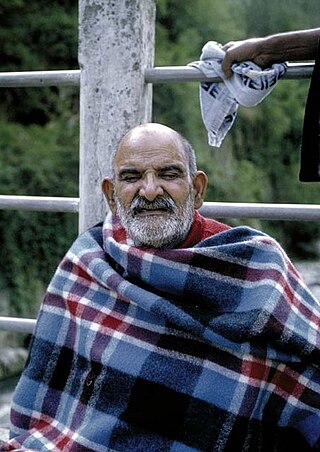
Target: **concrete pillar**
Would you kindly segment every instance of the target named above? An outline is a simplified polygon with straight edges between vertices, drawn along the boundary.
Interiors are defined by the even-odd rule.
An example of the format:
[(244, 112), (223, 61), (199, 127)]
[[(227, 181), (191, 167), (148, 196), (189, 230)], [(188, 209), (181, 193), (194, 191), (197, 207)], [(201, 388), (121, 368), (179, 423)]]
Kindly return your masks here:
[(105, 218), (107, 207), (101, 191), (101, 180), (110, 173), (110, 155), (124, 133), (134, 126), (151, 120), (152, 96), (152, 86), (145, 83), (144, 70), (153, 66), (155, 31), (155, 0), (79, 0), (79, 63), (81, 72), (80, 79), (80, 175), (79, 194), (80, 198), (79, 233)]

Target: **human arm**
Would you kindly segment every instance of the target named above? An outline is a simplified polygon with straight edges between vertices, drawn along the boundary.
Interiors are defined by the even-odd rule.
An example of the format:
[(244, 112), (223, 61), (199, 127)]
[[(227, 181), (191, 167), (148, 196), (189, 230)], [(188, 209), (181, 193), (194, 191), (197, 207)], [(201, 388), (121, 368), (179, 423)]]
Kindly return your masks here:
[(226, 53), (222, 63), (222, 68), (224, 73), (227, 77), (231, 77), (231, 67), (233, 63), (248, 60), (252, 61), (264, 69), (277, 62), (307, 60), (315, 58), (319, 37), (320, 39), (320, 28), (311, 29), (287, 32), (272, 35), (263, 37), (247, 39), (242, 41), (232, 41), (225, 44), (222, 48)]

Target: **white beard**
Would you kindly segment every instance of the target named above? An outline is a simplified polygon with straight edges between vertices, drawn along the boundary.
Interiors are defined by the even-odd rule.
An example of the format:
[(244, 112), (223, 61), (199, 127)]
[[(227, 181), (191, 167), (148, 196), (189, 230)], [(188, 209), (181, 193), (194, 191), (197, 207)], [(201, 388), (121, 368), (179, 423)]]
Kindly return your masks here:
[(183, 207), (178, 207), (171, 198), (167, 196), (168, 202), (172, 205), (173, 212), (148, 216), (145, 213), (144, 215), (134, 214), (132, 204), (139, 201), (136, 197), (131, 204), (127, 210), (122, 204), (117, 196), (115, 198), (117, 213), (121, 222), (135, 246), (150, 248), (174, 248), (182, 243), (188, 234), (192, 224), (194, 213), (194, 204), (191, 190)]

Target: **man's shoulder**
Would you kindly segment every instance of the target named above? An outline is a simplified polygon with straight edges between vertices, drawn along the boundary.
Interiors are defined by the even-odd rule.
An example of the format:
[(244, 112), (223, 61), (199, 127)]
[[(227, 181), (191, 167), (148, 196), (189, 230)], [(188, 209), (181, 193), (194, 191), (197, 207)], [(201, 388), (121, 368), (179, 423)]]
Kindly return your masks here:
[(206, 246), (215, 247), (224, 246), (224, 249), (230, 248), (232, 252), (238, 249), (243, 250), (245, 249), (254, 251), (254, 249), (259, 253), (266, 253), (264, 252), (279, 254), (285, 254), (285, 252), (276, 239), (261, 231), (246, 225), (240, 225), (233, 227), (229, 227), (219, 233), (211, 234), (200, 243), (197, 245), (200, 247)]
[(87, 230), (86, 232), (102, 247), (103, 245), (103, 236), (102, 232), (103, 226), (103, 222), (100, 222), (95, 225)]
[(103, 248), (103, 235), (102, 230), (103, 222), (101, 222), (91, 227), (82, 233), (78, 236), (70, 247), (69, 251), (76, 254), (81, 253), (85, 250), (90, 250), (98, 248), (100, 249)]

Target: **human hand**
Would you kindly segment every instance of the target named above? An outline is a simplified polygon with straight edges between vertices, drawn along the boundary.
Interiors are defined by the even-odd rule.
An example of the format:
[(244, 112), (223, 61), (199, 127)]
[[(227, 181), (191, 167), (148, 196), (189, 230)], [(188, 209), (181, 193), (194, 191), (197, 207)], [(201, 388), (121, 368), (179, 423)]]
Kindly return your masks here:
[(229, 78), (232, 74), (231, 67), (233, 63), (241, 62), (247, 60), (255, 62), (258, 65), (263, 68), (268, 66), (267, 56), (262, 54), (261, 50), (263, 38), (254, 38), (240, 41), (231, 41), (222, 46), (222, 50), (225, 52), (225, 56), (222, 62), (222, 69), (226, 77)]

